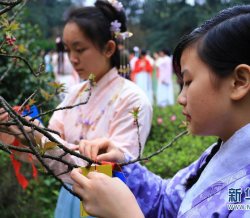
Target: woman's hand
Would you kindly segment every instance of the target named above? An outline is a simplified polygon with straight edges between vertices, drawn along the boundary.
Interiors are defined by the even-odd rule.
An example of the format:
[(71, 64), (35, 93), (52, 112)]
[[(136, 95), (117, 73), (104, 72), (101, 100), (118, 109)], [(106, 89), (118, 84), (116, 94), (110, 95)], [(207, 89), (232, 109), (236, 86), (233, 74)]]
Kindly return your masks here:
[[(0, 123), (7, 123), (9, 119), (9, 115), (8, 114), (5, 110), (4, 108), (0, 108)], [(6, 130), (7, 132), (8, 128), (4, 125), (1, 125), (0, 128), (2, 130)]]
[(0, 133), (4, 136), (1, 138), (3, 138), (7, 137), (5, 141), (5, 139), (2, 141), (8, 144), (8, 143), (12, 143), (16, 135), (20, 134), (20, 131), (16, 125), (7, 125), (3, 124), (5, 123), (7, 124), (10, 120), (10, 119), (9, 115), (4, 108), (0, 108), (0, 123), (2, 123), (2, 125), (0, 125)]
[(118, 178), (112, 178), (104, 174), (96, 172), (90, 172), (86, 177), (81, 174), (81, 169), (74, 169), (71, 173), (71, 177), (74, 182), (73, 189), (76, 193), (82, 197), (83, 205), (87, 213), (93, 216), (111, 218), (123, 218), (127, 217), (140, 218), (144, 217), (140, 209), (134, 196), (127, 186)]
[[(9, 128), (5, 125), (0, 125), (0, 141), (1, 141), (7, 144), (11, 144), (14, 141), (15, 137), (6, 133), (10, 131)], [(9, 118), (8, 114), (5, 110), (4, 108), (0, 108), (0, 123), (7, 123)]]
[[(7, 133), (2, 135), (6, 136), (8, 133), (8, 139), (4, 140), (2, 140), (6, 143), (11, 143), (14, 139), (15, 137), (19, 139), (23, 145), (27, 144), (27, 143), (26, 139), (21, 131), (18, 127), (17, 125), (9, 125), (11, 126), (4, 125), (0, 125), (0, 132), (5, 133)], [(42, 134), (38, 132), (33, 130), (29, 127), (25, 126), (23, 126), (24, 130), (31, 138), (34, 142), (36, 137), (37, 139), (42, 137)], [(8, 113), (6, 112), (4, 108), (0, 108), (0, 123), (6, 123), (10, 120), (9, 117)], [(35, 120), (31, 122), (35, 125), (40, 126), (42, 127), (41, 123), (37, 120)], [(32, 118), (28, 116), (27, 116), (24, 118), (28, 121)], [(7, 140), (10, 139), (12, 140)]]
[(79, 150), (81, 154), (92, 159), (92, 160), (99, 161), (103, 161), (120, 162), (124, 162), (125, 158), (124, 156), (124, 152), (113, 144), (110, 140), (103, 138), (102, 139), (88, 140), (81, 140), (79, 146)]

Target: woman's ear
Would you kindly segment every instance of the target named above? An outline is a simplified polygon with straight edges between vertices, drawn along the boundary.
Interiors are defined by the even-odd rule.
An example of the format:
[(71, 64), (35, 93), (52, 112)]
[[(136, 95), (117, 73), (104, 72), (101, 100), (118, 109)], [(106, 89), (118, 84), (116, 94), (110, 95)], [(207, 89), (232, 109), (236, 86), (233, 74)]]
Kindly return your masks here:
[(239, 100), (246, 96), (249, 93), (250, 89), (250, 66), (245, 64), (239, 64), (235, 69), (233, 75), (232, 86), (231, 99), (235, 100)]
[(116, 48), (116, 44), (113, 40), (109, 40), (106, 45), (104, 53), (105, 53), (106, 57), (110, 58), (114, 53)]

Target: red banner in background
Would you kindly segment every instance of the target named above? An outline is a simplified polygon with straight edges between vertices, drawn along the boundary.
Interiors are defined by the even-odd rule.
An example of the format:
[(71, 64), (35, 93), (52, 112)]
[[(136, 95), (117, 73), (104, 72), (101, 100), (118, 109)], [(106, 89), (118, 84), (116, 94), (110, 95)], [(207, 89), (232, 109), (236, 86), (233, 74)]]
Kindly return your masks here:
[[(21, 173), (21, 170), (22, 162), (21, 162), (15, 158), (15, 153), (12, 153), (10, 156), (10, 157), (14, 170), (18, 183), (20, 184), (23, 189), (26, 189), (29, 183), (27, 178)], [(32, 169), (32, 175), (34, 179), (36, 179), (38, 175), (38, 172), (33, 161), (32, 155), (30, 154), (28, 154), (27, 157), (29, 162), (30, 162)], [(21, 145), (20, 144), (18, 140), (16, 138), (12, 144), (12, 145), (17, 146)]]
[[(14, 170), (18, 182), (24, 190), (25, 189), (26, 189), (29, 183), (28, 179), (21, 173), (21, 170), (22, 162), (21, 162), (15, 158), (15, 153), (13, 150), (13, 152), (10, 156), (10, 157)], [(27, 154), (27, 161), (30, 162), (32, 169), (32, 174), (33, 178), (37, 179), (38, 173), (37, 169), (35, 166), (32, 156), (32, 154)], [(26, 114), (30, 112), (31, 112), (31, 116), (30, 114), (31, 118), (33, 113), (35, 117), (38, 113), (37, 107), (33, 106), (31, 107), (27, 107), (25, 108), (25, 112)], [(21, 145), (19, 141), (15, 138), (13, 142), (11, 144), (14, 146), (19, 146)], [(18, 106), (13, 107), (13, 108), (16, 112), (20, 114), (25, 114), (21, 111), (19, 111), (20, 107)], [(35, 113), (32, 111), (30, 110), (35, 107)]]

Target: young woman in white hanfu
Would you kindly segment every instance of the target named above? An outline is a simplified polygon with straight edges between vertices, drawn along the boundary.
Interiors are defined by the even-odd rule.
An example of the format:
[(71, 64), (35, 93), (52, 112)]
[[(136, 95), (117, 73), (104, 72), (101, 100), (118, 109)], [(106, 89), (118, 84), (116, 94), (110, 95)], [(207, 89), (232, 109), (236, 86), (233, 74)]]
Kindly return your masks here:
[[(134, 118), (130, 112), (135, 108), (140, 107), (139, 116), (139, 127), (140, 140), (143, 148), (151, 127), (152, 111), (151, 105), (143, 91), (132, 82), (119, 75), (118, 70), (120, 66), (120, 61), (116, 35), (122, 33), (126, 32), (126, 19), (123, 8), (119, 2), (97, 1), (94, 6), (75, 9), (69, 12), (63, 34), (63, 41), (70, 60), (72, 65), (79, 75), (81, 79), (87, 80), (91, 73), (95, 75), (96, 86), (92, 89), (90, 98), (87, 104), (76, 107), (70, 110), (59, 110), (54, 113), (49, 123), (49, 128), (58, 131), (62, 137), (54, 136), (66, 146), (74, 149), (84, 140), (88, 140), (100, 138), (106, 138), (112, 141), (124, 152), (136, 157), (139, 151), (137, 127), (134, 124)], [(67, 191), (66, 189), (62, 188), (58, 199), (55, 217), (60, 218), (80, 218), (80, 200)], [(70, 106), (85, 101), (88, 95), (88, 82), (86, 81), (75, 86), (73, 86), (59, 107)], [(49, 160), (48, 163), (51, 169), (58, 175), (68, 169), (64, 164)], [(87, 166), (83, 160), (71, 155), (66, 155), (64, 159), (80, 166)], [(68, 174), (60, 177), (67, 183), (73, 183)], [(59, 156), (62, 152), (59, 148), (50, 152), (51, 155)], [(42, 139), (43, 143), (48, 141), (44, 136)], [(7, 116), (2, 114), (2, 119)]]

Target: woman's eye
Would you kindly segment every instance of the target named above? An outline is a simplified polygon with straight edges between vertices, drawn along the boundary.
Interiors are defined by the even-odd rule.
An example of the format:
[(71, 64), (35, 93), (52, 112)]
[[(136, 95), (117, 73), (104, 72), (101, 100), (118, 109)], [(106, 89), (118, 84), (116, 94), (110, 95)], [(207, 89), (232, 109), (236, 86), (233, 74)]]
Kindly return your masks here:
[(81, 48), (82, 49), (77, 49), (75, 50), (79, 53), (82, 53), (85, 49)]
[(190, 85), (192, 81), (190, 80), (188, 81), (184, 81), (184, 86), (189, 86)]

